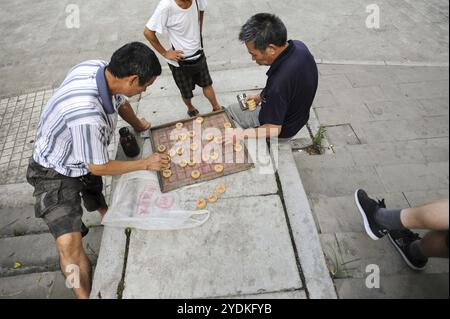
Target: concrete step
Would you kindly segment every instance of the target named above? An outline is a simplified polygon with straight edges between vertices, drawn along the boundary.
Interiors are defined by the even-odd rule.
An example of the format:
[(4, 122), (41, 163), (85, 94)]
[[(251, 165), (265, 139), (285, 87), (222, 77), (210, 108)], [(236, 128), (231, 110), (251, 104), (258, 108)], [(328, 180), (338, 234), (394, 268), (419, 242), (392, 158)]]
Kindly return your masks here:
[[(55, 241), (52, 235), (47, 232), (42, 234), (31, 235), (16, 237), (0, 238), (0, 269), (1, 267), (0, 277), (21, 275), (27, 273), (39, 272), (51, 270), (52, 271), (59, 269), (59, 255), (56, 248)], [(83, 241), (83, 245), (88, 256), (92, 264), (96, 264), (100, 247), (103, 231), (103, 227), (96, 227), (90, 229), (89, 233)], [(13, 269), (14, 262), (19, 262), (22, 266), (17, 269)]]
[(72, 289), (68, 289), (65, 284), (65, 279), (62, 273), (58, 271), (50, 272), (27, 274), (13, 277), (0, 278), (0, 299), (74, 299), (74, 295)]
[(45, 222), (41, 219), (35, 218), (34, 209), (34, 205), (26, 205), (28, 206), (7, 208), (0, 209), (0, 238), (5, 237), (13, 237), (22, 236), (26, 234), (34, 234), (48, 232), (48, 228)]

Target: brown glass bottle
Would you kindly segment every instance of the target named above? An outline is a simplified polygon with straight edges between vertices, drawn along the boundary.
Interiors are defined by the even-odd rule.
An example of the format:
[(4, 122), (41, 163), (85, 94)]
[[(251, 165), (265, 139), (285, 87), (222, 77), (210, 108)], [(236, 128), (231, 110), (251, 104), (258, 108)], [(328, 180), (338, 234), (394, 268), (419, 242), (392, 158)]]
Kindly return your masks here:
[(132, 158), (137, 157), (140, 153), (140, 149), (137, 143), (135, 136), (130, 132), (128, 128), (127, 129), (126, 127), (119, 130), (120, 138), (120, 142), (123, 150), (126, 156)]

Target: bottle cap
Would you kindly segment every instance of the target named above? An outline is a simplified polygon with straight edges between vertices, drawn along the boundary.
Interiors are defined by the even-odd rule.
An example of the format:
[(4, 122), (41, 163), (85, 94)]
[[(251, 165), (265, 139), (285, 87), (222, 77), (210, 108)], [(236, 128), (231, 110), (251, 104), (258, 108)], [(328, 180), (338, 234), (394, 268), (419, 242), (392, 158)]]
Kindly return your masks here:
[(126, 127), (122, 128), (119, 131), (119, 133), (121, 137), (125, 137), (130, 134), (130, 132), (128, 128)]

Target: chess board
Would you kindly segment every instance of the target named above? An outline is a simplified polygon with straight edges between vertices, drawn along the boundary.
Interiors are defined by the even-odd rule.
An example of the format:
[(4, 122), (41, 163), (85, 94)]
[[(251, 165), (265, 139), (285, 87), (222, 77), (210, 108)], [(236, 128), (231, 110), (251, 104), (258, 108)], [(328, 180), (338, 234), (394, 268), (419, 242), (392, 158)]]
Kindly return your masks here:
[[(244, 143), (241, 142), (240, 147), (235, 148), (233, 144), (225, 145), (218, 140), (210, 140), (212, 137), (225, 136), (225, 124), (230, 125), (235, 128), (234, 124), (225, 111), (201, 115), (204, 121), (202, 124), (197, 123), (196, 118), (169, 123), (156, 127), (150, 129), (150, 137), (152, 148), (154, 153), (160, 153), (159, 146), (164, 146), (166, 149), (162, 153), (169, 154), (172, 160), (170, 170), (172, 174), (171, 178), (164, 177), (162, 172), (158, 172), (158, 177), (161, 188), (161, 192), (166, 193), (182, 187), (208, 181), (247, 170), (253, 168), (254, 166), (249, 159), (248, 151)], [(201, 175), (198, 179), (194, 179), (190, 174), (194, 171), (199, 171)], [(178, 164), (183, 161), (190, 161), (193, 166), (189, 166), (183, 167)], [(220, 173), (216, 172), (216, 165), (223, 165), (223, 172)], [(174, 153), (183, 148), (182, 155)], [(197, 146), (196, 150), (191, 149), (196, 147), (193, 144)], [(178, 123), (179, 127), (175, 127)], [(218, 154), (220, 158), (216, 158)]]

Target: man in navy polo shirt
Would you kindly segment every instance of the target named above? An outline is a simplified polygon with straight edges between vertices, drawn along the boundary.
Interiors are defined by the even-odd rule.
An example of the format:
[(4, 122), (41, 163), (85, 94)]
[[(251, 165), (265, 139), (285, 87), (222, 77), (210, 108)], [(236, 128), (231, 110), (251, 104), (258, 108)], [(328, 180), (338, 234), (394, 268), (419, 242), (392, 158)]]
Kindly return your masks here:
[[(236, 132), (237, 139), (250, 138), (263, 138), (278, 137), (284, 139), (289, 139), (296, 135), (309, 119), (310, 111), (318, 86), (318, 70), (314, 58), (304, 43), (296, 40), (287, 41), (287, 30), (282, 21), (276, 15), (261, 13), (250, 18), (242, 28), (238, 39), (245, 43), (253, 59), (257, 64), (271, 66), (267, 73), (268, 79), (265, 87), (261, 94), (247, 97), (247, 101), (252, 99), (259, 105), (255, 111), (243, 111), (238, 104), (230, 106), (227, 110), (233, 119), (245, 130), (240, 133)], [(257, 131), (251, 128), (259, 128)]]

